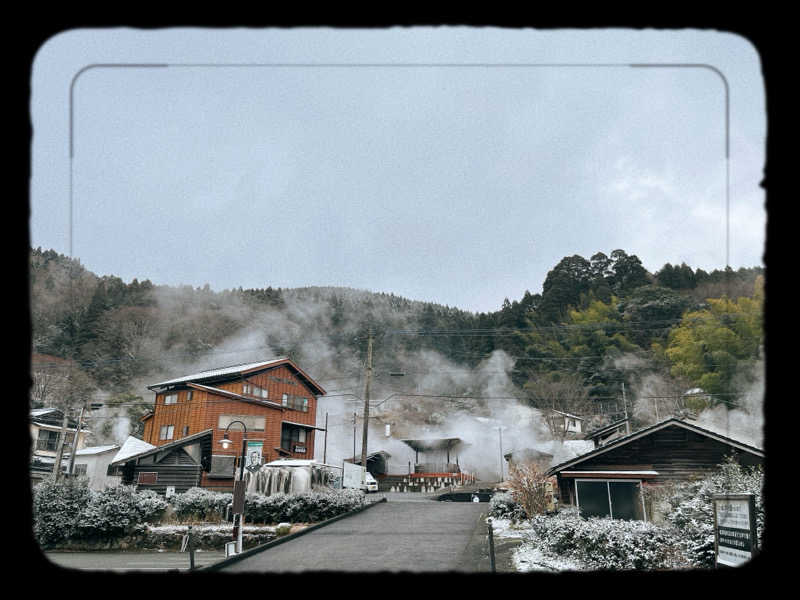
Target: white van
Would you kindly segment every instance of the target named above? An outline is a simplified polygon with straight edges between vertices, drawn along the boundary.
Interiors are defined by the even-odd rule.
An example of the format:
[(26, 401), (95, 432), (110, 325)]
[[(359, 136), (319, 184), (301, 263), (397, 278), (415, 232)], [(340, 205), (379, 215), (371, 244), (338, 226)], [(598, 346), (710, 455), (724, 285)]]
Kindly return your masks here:
[(368, 493), (371, 492), (378, 492), (378, 483), (374, 478), (371, 473), (367, 472), (365, 474), (365, 480), (363, 485), (362, 483), (362, 490)]

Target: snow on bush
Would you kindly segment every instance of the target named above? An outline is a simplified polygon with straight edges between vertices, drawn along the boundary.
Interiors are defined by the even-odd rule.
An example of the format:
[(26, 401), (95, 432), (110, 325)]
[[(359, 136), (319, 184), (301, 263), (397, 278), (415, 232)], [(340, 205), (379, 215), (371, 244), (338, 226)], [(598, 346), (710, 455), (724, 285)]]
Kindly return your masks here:
[(247, 494), (245, 506), (245, 521), (252, 523), (278, 523), (282, 522), (299, 523), (320, 522), (350, 511), (365, 505), (366, 499), (363, 491), (354, 489), (343, 489), (345, 490), (314, 491), (297, 494), (278, 494), (270, 496), (265, 496), (258, 494)]
[(489, 516), (498, 519), (506, 519), (512, 521), (521, 521), (527, 519), (527, 515), (522, 505), (518, 503), (510, 492), (500, 492), (495, 494), (490, 498), (489, 509)]
[(189, 520), (198, 521), (219, 521), (224, 518), (227, 506), (233, 501), (233, 494), (213, 491), (197, 487), (193, 487), (182, 493), (174, 495), (170, 499), (175, 515), (180, 520), (185, 521)]
[(34, 535), (40, 545), (45, 546), (55, 545), (72, 537), (80, 520), (81, 511), (88, 505), (91, 494), (86, 483), (73, 479), (56, 482), (49, 480), (44, 480), (33, 487), (33, 525)]
[(150, 520), (157, 520), (166, 509), (169, 504), (152, 490), (137, 492), (135, 486), (121, 486), (111, 487), (99, 492), (92, 492), (89, 503), (81, 513), (75, 537), (85, 539), (112, 538), (130, 533), (138, 526)]
[(52, 546), (68, 540), (110, 538), (128, 533), (145, 522), (159, 519), (169, 504), (153, 491), (137, 492), (133, 486), (120, 486), (98, 491), (89, 490), (86, 479), (72, 479), (56, 482), (49, 480), (42, 481), (34, 487), (34, 535), (42, 546)]
[(730, 457), (720, 467), (719, 471), (701, 480), (676, 485), (668, 488), (664, 501), (666, 505), (665, 520), (680, 532), (684, 549), (695, 567), (713, 568), (715, 563), (714, 537), (714, 520), (712, 495), (719, 494), (753, 493), (755, 497), (757, 532), (758, 541), (761, 546), (765, 518), (762, 494), (764, 476), (762, 467), (743, 468)]
[(536, 515), (530, 521), (530, 541), (548, 552), (582, 563), (588, 570), (644, 570), (685, 568), (687, 564), (677, 532), (641, 521), (629, 521), (606, 518), (582, 518), (576, 509), (564, 509), (555, 515)]

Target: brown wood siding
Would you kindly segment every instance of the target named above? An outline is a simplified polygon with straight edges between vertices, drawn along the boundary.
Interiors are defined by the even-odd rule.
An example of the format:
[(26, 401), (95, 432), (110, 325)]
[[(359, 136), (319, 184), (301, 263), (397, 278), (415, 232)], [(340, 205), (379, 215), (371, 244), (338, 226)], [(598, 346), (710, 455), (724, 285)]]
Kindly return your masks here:
[[(204, 390), (192, 389), (192, 400), (187, 400), (188, 389), (178, 390), (178, 403), (169, 405), (164, 405), (164, 396), (175, 391), (157, 394), (154, 414), (145, 424), (143, 440), (154, 445), (159, 446), (208, 429), (212, 429), (211, 453), (215, 455), (232, 455), (237, 457), (241, 454), (243, 431), (241, 425), (235, 424), (227, 431), (233, 445), (225, 451), (219, 443), (225, 431), (218, 427), (220, 415), (265, 416), (265, 431), (247, 431), (247, 440), (263, 440), (263, 461), (268, 462), (281, 457), (275, 448), (280, 447), (282, 422), (286, 421), (313, 426), (316, 420), (316, 398), (311, 390), (285, 364), (267, 371), (236, 380), (218, 384), (214, 387), (241, 395), (244, 381), (268, 390), (268, 402), (279, 404), (284, 393), (308, 398), (308, 411), (304, 411), (240, 401)], [(204, 471), (200, 486), (227, 491), (232, 490), (232, 480), (208, 479)], [(291, 453), (291, 458), (314, 459), (314, 430), (306, 430), (306, 453)], [(161, 426), (174, 425), (174, 434), (172, 440), (159, 440)], [(187, 425), (188, 432), (183, 434)]]
[(186, 491), (190, 488), (196, 486), (200, 478), (201, 469), (200, 465), (150, 464), (142, 464), (136, 466), (134, 470), (133, 483), (136, 484), (139, 473), (157, 473), (156, 482), (152, 484), (137, 484), (137, 490), (153, 490), (160, 494), (165, 495), (167, 486), (175, 486), (176, 493), (182, 493)]
[(750, 466), (763, 463), (761, 458), (739, 451), (726, 444), (676, 426), (663, 429), (581, 462), (564, 470), (596, 470), (626, 468), (630, 465), (652, 465), (652, 469), (660, 474), (656, 477), (648, 480), (648, 484), (655, 484), (673, 481), (686, 481), (693, 478), (701, 478), (716, 471), (727, 455), (734, 454), (742, 465)]

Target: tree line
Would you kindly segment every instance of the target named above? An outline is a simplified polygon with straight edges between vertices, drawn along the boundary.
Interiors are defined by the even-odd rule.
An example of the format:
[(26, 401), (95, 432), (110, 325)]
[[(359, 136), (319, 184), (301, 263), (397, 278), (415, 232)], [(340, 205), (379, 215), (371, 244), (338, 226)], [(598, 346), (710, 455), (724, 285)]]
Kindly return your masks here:
[[(116, 276), (97, 276), (69, 257), (37, 247), (30, 252), (30, 277), (33, 353), (68, 360), (80, 373), (70, 375), (71, 394), (55, 393), (59, 385), (37, 386), (50, 394), (31, 392), (34, 407), (103, 390), (107, 398), (126, 404), (142, 396), (141, 382), (166, 373), (165, 365), (217, 361), (209, 366), (227, 365), (225, 350), (233, 340), (248, 340), (255, 350), (262, 346), (306, 364), (314, 349), (326, 348), (330, 356), (319, 362), (320, 377), (356, 373), (365, 358), (365, 340), (369, 331), (376, 332), (376, 368), (396, 369), (396, 363), (423, 350), (435, 351), (454, 364), (475, 367), (496, 351), (503, 351), (515, 361), (511, 377), (523, 400), (535, 406), (586, 411), (635, 388), (656, 374), (666, 396), (701, 387), (707, 404), (723, 402), (732, 407), (754, 377), (755, 368), (763, 356), (764, 271), (761, 267), (706, 271), (668, 263), (655, 273), (648, 272), (637, 257), (619, 249), (585, 258), (578, 255), (566, 256), (548, 272), (539, 294), (526, 291), (519, 300), (505, 300), (496, 312), (475, 313), (433, 303), (413, 301), (391, 294), (333, 287), (238, 289), (214, 291), (208, 286), (158, 286), (148, 280), (126, 283)], [(64, 371), (41, 361), (34, 369), (34, 382)]]

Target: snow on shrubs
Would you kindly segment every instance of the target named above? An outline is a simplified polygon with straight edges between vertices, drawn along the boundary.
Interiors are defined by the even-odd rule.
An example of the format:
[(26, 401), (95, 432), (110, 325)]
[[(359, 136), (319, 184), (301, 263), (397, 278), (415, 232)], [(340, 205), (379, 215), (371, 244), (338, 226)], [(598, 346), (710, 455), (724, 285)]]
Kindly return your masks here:
[(670, 488), (662, 501), (666, 504), (665, 520), (681, 534), (682, 544), (694, 567), (711, 568), (715, 565), (713, 504), (712, 497), (716, 494), (752, 493), (755, 497), (756, 519), (758, 540), (761, 545), (765, 519), (762, 495), (764, 476), (762, 467), (743, 468), (732, 459), (728, 459), (721, 465), (720, 470), (701, 480), (680, 484)]
[(183, 493), (172, 496), (170, 500), (175, 515), (179, 520), (186, 521), (190, 520), (199, 521), (219, 521), (224, 518), (227, 506), (232, 502), (233, 494), (219, 492), (193, 487)]
[(245, 522), (256, 523), (278, 523), (283, 522), (298, 523), (302, 522), (307, 523), (321, 522), (365, 505), (366, 499), (363, 490), (345, 489), (319, 492), (315, 491), (296, 494), (280, 494), (269, 496), (250, 494), (246, 495), (245, 512)]
[(572, 559), (581, 563), (589, 570), (627, 570), (674, 569), (686, 566), (679, 538), (674, 531), (641, 521), (628, 521), (605, 518), (581, 518), (576, 509), (563, 509), (556, 515), (536, 515), (530, 521), (530, 540), (547, 552)]
[(85, 484), (75, 480), (69, 480), (56, 483), (51, 480), (45, 480), (33, 487), (33, 527), (34, 535), (41, 545), (46, 546), (54, 545), (73, 537), (80, 521), (81, 512), (89, 503), (91, 492)]
[[(227, 506), (232, 502), (233, 494), (192, 488), (167, 500), (152, 490), (136, 491), (135, 486), (118, 486), (99, 491), (90, 491), (85, 480), (76, 479), (56, 482), (46, 480), (36, 485), (33, 490), (34, 535), (41, 546), (48, 548), (71, 542), (109, 540), (142, 531), (146, 523), (159, 523), (170, 507), (177, 521), (218, 522), (223, 521)], [(255, 494), (246, 495), (245, 521), (251, 523), (306, 523), (319, 522), (366, 505), (365, 493), (360, 490), (347, 489), (297, 494), (280, 494), (268, 497)]]
[(509, 492), (500, 492), (495, 494), (490, 498), (489, 509), (489, 516), (498, 519), (506, 519), (512, 521), (521, 521), (527, 519), (527, 515), (522, 505), (515, 501), (513, 495)]
[(57, 482), (46, 480), (36, 485), (33, 490), (34, 534), (41, 545), (50, 546), (70, 540), (108, 539), (132, 532), (142, 523), (160, 518), (168, 506), (168, 502), (152, 491), (137, 492), (133, 486), (120, 486), (99, 491), (89, 490), (84, 480), (69, 480)]

